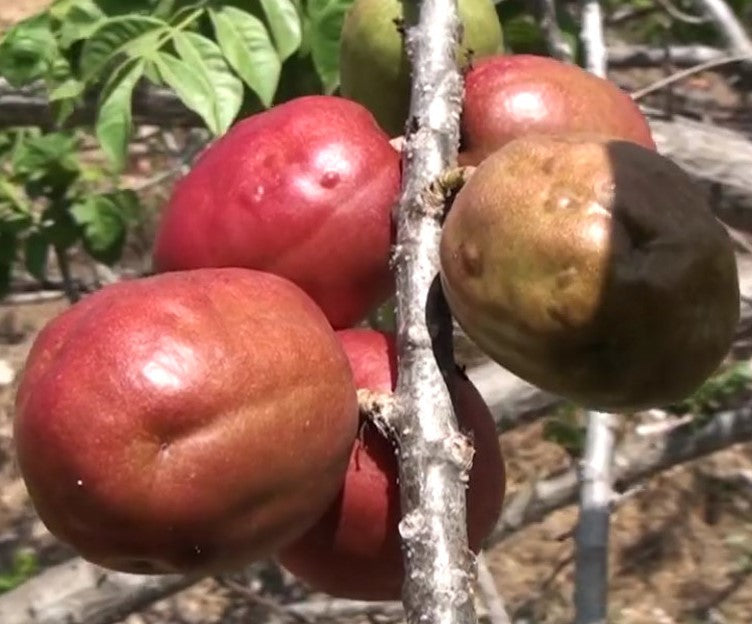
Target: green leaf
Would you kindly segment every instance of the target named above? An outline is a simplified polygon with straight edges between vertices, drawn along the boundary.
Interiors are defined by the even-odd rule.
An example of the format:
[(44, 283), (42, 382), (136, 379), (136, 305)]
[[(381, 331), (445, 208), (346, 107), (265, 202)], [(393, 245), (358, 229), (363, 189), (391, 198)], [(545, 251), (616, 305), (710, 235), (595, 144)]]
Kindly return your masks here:
[(22, 86), (45, 76), (54, 58), (60, 54), (51, 27), (50, 20), (48, 14), (42, 14), (20, 22), (8, 31), (0, 44), (0, 75), (6, 79), (12, 86)]
[(581, 422), (577, 408), (570, 404), (564, 404), (558, 408), (553, 416), (546, 420), (543, 431), (544, 440), (558, 444), (572, 456), (577, 457), (581, 456), (584, 448), (586, 429)]
[(169, 53), (160, 52), (153, 60), (162, 81), (174, 90), (179, 99), (189, 108), (201, 116), (207, 126), (215, 135), (219, 133), (218, 127), (215, 123), (214, 110), (214, 96), (205, 80), (189, 65), (179, 58)]
[(149, 57), (156, 54), (161, 44), (160, 38), (170, 27), (165, 21), (147, 16), (129, 15), (127, 16), (110, 18), (103, 22), (85, 42), (81, 52), (80, 63), (80, 69), (84, 82), (89, 82), (97, 76), (110, 64), (121, 55), (126, 55), (132, 58)]
[(190, 32), (175, 32), (174, 37), (174, 44), (182, 60), (198, 74), (205, 84), (205, 88), (213, 95), (210, 100), (211, 106), (211, 122), (208, 126), (217, 134), (222, 134), (228, 129), (236, 117), (243, 101), (243, 84), (233, 73), (222, 55), (222, 51), (216, 43), (201, 35)]
[(46, 273), (47, 261), (48, 257), (49, 243), (45, 237), (39, 232), (33, 232), (28, 236), (24, 242), (24, 256), (25, 266), (28, 272), (34, 277), (39, 280), (44, 280)]
[(29, 136), (18, 146), (13, 155), (11, 164), (15, 174), (30, 179), (39, 179), (58, 172), (77, 172), (79, 168), (77, 157), (77, 141), (75, 136), (69, 133), (61, 132), (56, 132), (37, 136)]
[(107, 17), (93, 0), (65, 0), (53, 4), (49, 11), (50, 15), (60, 22), (58, 36), (60, 48), (67, 49), (75, 42), (89, 38)]
[[(36, 555), (32, 552), (21, 550), (15, 552), (13, 558), (12, 569), (0, 573), (0, 592), (8, 591), (20, 585), (33, 576), (38, 571), (38, 564)], [(5, 293), (2, 292), (2, 284), (0, 284), (0, 296)], [(2, 282), (2, 276), (0, 276), (0, 282)], [(2, 267), (0, 267), (0, 272), (2, 272)]]
[(509, 51), (519, 54), (525, 53), (542, 54), (546, 54), (546, 45), (542, 32), (536, 22), (531, 16), (523, 14), (504, 22), (504, 42), (505, 46)]
[(96, 124), (96, 135), (104, 151), (116, 170), (122, 170), (125, 164), (128, 144), (132, 129), (132, 118), (131, 103), (134, 87), (143, 74), (144, 66), (144, 60), (137, 59), (124, 62), (105, 84), (100, 101)]
[(54, 246), (60, 249), (67, 249), (76, 243), (80, 235), (80, 231), (78, 226), (67, 208), (57, 204), (53, 204), (52, 206), (46, 209), (42, 215), (40, 222), (40, 233)]
[(84, 83), (74, 78), (69, 78), (54, 87), (48, 94), (48, 100), (52, 102), (61, 100), (74, 99), (83, 94), (85, 86)]
[(61, 56), (54, 61), (47, 77), (48, 97), (56, 125), (62, 125), (73, 112), (77, 103), (81, 98), (84, 92), (85, 84), (74, 76), (67, 60)]
[(75, 221), (82, 228), (82, 237), (85, 249), (94, 259), (107, 264), (111, 264), (117, 261), (121, 255), (126, 233), (126, 221), (113, 197), (107, 195), (93, 196), (81, 203), (74, 205), (71, 209), (71, 213)]
[[(18, 187), (10, 182), (8, 178), (0, 178), (0, 200), (8, 205), (8, 210), (12, 210), (17, 213), (27, 215), (31, 215), (31, 209), (25, 198)], [(0, 220), (3, 218), (0, 215)]]
[(218, 43), (225, 57), (232, 67), (258, 97), (266, 107), (271, 106), (278, 84), (281, 70), (281, 60), (263, 23), (257, 18), (242, 10), (227, 5), (217, 9), (210, 9), (210, 15)]
[(4, 201), (0, 201), (0, 232), (8, 233), (17, 235), (25, 231), (33, 224), (33, 220), (30, 214), (18, 210), (11, 204)]
[(300, 47), (302, 40), (302, 26), (300, 16), (294, 2), (290, 0), (261, 0), (261, 4), (268, 22), (280, 58), (283, 62)]
[(309, 35), (312, 55), (316, 70), (324, 86), (326, 93), (332, 93), (337, 87), (339, 83), (339, 63), (340, 37), (345, 15), (354, 0), (310, 0), (308, 6), (308, 13), (310, 20)]

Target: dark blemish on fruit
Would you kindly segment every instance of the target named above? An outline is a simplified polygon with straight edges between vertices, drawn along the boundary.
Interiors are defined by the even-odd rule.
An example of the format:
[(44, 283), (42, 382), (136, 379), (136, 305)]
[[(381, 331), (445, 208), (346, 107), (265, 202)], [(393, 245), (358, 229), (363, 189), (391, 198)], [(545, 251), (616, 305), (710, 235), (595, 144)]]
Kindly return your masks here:
[(327, 172), (323, 174), (320, 180), (320, 185), (324, 188), (330, 189), (335, 187), (339, 183), (340, 179), (340, 175), (335, 172)]
[(541, 169), (544, 174), (549, 175), (553, 173), (554, 169), (555, 157), (551, 156), (543, 161), (541, 165)]

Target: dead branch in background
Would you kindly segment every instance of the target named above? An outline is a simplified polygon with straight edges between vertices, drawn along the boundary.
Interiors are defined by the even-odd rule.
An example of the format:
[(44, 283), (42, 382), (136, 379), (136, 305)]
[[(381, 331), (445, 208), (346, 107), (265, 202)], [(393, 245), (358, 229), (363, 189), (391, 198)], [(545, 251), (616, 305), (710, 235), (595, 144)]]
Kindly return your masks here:
[(551, 56), (565, 62), (573, 62), (573, 51), (570, 45), (566, 40), (558, 23), (555, 0), (536, 0), (532, 4), (535, 11), (535, 15), (543, 33), (547, 49)]

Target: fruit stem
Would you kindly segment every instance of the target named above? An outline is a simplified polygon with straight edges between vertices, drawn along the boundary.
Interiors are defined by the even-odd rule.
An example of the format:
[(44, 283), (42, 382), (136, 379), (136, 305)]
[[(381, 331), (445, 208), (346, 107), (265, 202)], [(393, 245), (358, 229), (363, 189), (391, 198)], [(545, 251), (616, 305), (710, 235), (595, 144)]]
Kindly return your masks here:
[(443, 221), (451, 207), (451, 203), (455, 195), (465, 184), (470, 178), (475, 169), (472, 165), (463, 167), (451, 167), (443, 171), (435, 181), (429, 185), (423, 193), (423, 200), (426, 206), (432, 206), (437, 211), (435, 215)]

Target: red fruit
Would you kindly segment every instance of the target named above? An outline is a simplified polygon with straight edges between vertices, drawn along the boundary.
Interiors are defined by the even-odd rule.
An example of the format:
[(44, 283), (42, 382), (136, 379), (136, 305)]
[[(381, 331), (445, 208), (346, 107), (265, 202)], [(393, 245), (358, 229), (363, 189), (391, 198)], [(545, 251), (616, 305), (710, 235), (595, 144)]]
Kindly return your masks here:
[(347, 359), (324, 315), (297, 286), (277, 276), (243, 269), (203, 269), (120, 283), (93, 294), (51, 321), (38, 336), (27, 361), (16, 400), (15, 441), (21, 470), (40, 518), (54, 535), (74, 546), (85, 558), (109, 568), (136, 573), (213, 572), (232, 568), (269, 554), (302, 534), (323, 513), (341, 487), (357, 427), (357, 399)]
[[(300, 539), (282, 551), (278, 558), (281, 564), (316, 590), (340, 597), (369, 600), (387, 600), (400, 598), (404, 572), (398, 524), (401, 517), (397, 462), (390, 442), (367, 423), (353, 448), (344, 488), (323, 517)], [(461, 427), (474, 441), (476, 452), (470, 474), (468, 496), (468, 534), (470, 546), (475, 553), (498, 519), (505, 490), (504, 466), (492, 417), (482, 398), (469, 380), (456, 376), (455, 381), (455, 405)], [(386, 392), (393, 391), (396, 381), (396, 360), (393, 336), (369, 330), (346, 330), (337, 333), (352, 365), (356, 387)]]
[(476, 63), (465, 77), (465, 96), (461, 123), (462, 143), (460, 162), (465, 165), (475, 165), (513, 139), (530, 134), (551, 134), (565, 132), (582, 132), (597, 133), (636, 143), (650, 149), (656, 149), (648, 123), (630, 96), (610, 81), (600, 78), (575, 65), (565, 63), (549, 57), (529, 55), (491, 56)]
[(391, 211), (400, 190), (400, 157), (366, 108), (347, 99), (329, 96), (309, 96), (298, 98), (241, 121), (204, 153), (190, 173), (176, 185), (157, 234), (153, 263), (158, 272), (222, 266), (246, 267), (277, 274), (295, 282), (315, 300), (335, 327), (348, 327), (363, 318), (369, 310), (385, 300), (393, 291), (393, 280), (388, 266), (391, 240)]

